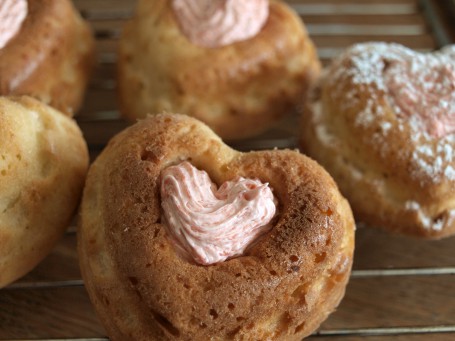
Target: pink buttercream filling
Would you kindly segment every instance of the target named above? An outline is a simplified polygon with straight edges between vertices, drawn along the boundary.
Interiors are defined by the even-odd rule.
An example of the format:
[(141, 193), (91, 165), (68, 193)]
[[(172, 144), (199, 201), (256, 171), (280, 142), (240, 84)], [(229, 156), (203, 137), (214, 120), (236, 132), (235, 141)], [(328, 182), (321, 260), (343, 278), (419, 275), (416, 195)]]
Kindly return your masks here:
[(270, 222), (276, 213), (275, 199), (269, 185), (253, 179), (247, 179), (240, 177), (232, 181), (227, 181), (217, 189), (205, 171), (200, 171), (188, 162), (183, 162), (179, 165), (166, 168), (161, 175), (161, 199), (166, 229), (178, 252), (187, 259), (191, 259), (200, 264), (206, 265), (220, 262), (235, 256), (241, 255), (245, 250), (258, 236), (270, 230), (271, 226)]
[(180, 27), (184, 35), (194, 44), (204, 47), (215, 48), (251, 38), (258, 34), (267, 20), (269, 13), (269, 5), (268, 0), (172, 0), (173, 9)]
[(27, 15), (28, 11), (28, 4), (26, 0), (0, 0), (0, 49), (6, 46), (11, 39), (20, 31), (21, 26)]
[(455, 132), (455, 60), (451, 63), (440, 54), (432, 55), (420, 55), (416, 54), (407, 58), (391, 61), (384, 73), (385, 82), (387, 86), (394, 103), (399, 110), (399, 114), (410, 119), (415, 117), (423, 130), (427, 131), (432, 137), (441, 138), (448, 134)]

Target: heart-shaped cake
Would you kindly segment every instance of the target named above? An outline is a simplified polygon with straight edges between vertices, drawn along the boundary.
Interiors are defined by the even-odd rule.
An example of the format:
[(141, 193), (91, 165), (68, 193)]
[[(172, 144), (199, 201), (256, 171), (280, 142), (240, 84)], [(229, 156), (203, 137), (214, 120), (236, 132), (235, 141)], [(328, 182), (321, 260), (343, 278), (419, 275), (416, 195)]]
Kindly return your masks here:
[(150, 113), (171, 112), (181, 112), (207, 123), (221, 138), (230, 140), (254, 136), (273, 128), (285, 115), (293, 113), (303, 95), (317, 79), (321, 68), (316, 49), (299, 15), (286, 3), (280, 0), (139, 0), (133, 17), (125, 23), (119, 42), (118, 57), (118, 88), (120, 110), (123, 116), (134, 122)]
[(160, 114), (142, 120), (114, 137), (90, 168), (83, 197), (78, 235), (78, 247), (83, 278), (95, 308), (111, 340), (298, 340), (314, 331), (342, 299), (351, 269), (354, 243), (354, 224), (350, 207), (340, 194), (333, 180), (318, 164), (296, 151), (277, 150), (242, 153), (229, 148), (207, 126), (196, 119), (181, 115)]
[(440, 238), (455, 233), (455, 157), (453, 150), (455, 139), (455, 60), (452, 46), (433, 53), (419, 53), (397, 44), (377, 43), (366, 43), (353, 46), (333, 61), (311, 96), (307, 109), (303, 114), (301, 144), (303, 151), (319, 161), (332, 175), (350, 202), (357, 219), (373, 226), (381, 226), (393, 231), (430, 238)]

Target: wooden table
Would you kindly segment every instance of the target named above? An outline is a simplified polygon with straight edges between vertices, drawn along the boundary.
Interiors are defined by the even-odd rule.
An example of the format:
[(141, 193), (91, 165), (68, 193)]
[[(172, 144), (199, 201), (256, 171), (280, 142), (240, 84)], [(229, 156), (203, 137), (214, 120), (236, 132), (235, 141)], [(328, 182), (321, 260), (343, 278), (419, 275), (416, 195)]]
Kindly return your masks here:
[[(455, 237), (439, 241), (424, 241), (393, 235), (372, 228), (358, 227), (354, 270), (344, 299), (338, 309), (310, 339), (354, 340), (368, 337), (368, 340), (455, 340)], [(76, 253), (76, 228), (74, 223), (50, 255), (32, 272), (17, 282), (0, 291), (0, 340), (23, 340), (74, 339), (105, 340), (105, 333), (95, 314), (81, 280)], [(434, 5), (436, 1), (396, 0), (291, 0), (290, 2), (303, 18), (314, 41), (324, 64), (350, 44), (369, 40), (398, 42), (420, 51), (429, 51), (451, 42), (455, 38), (446, 22), (447, 12)], [(118, 115), (115, 100), (115, 49), (122, 22), (131, 15), (134, 2), (125, 0), (75, 0), (76, 5), (93, 26), (97, 39), (98, 64), (86, 98), (86, 103), (77, 120), (83, 130), (93, 157), (102, 149), (108, 139), (127, 125)], [(262, 136), (231, 144), (243, 150), (275, 147), (295, 147), (295, 117), (290, 117)]]

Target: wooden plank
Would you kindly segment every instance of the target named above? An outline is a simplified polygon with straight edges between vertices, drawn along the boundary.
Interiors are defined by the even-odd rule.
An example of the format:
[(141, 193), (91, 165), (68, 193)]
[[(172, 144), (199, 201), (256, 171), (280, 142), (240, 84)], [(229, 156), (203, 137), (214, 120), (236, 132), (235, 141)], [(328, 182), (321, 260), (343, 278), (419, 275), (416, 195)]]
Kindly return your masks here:
[(455, 237), (448, 238), (437, 241), (430, 241), (408, 237), (390, 233), (379, 229), (363, 227), (357, 229), (356, 238), (356, 250), (354, 269), (403, 268), (449, 267), (455, 265), (455, 261), (453, 247), (455, 244)]
[(65, 288), (14, 290), (0, 290), (0, 340), (9, 339), (18, 339), (36, 338), (40, 339), (53, 338), (94, 337), (105, 336), (105, 332), (96, 316), (84, 287)]
[(352, 278), (347, 288), (346, 294), (341, 304), (335, 313), (322, 325), (320, 329), (346, 329), (375, 327), (398, 327), (444, 325), (455, 325), (455, 287), (452, 275), (445, 276), (421, 276), (361, 278)]

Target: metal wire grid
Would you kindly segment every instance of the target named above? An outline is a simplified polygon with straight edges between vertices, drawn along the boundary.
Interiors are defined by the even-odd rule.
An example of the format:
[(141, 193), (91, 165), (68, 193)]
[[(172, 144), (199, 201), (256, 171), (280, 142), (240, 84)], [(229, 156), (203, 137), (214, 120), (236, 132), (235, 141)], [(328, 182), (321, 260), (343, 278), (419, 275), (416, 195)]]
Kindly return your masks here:
[[(439, 21), (437, 13), (431, 0), (419, 0), (419, 10), (425, 14), (429, 27), (409, 24), (385, 26), (366, 25), (362, 26), (346, 24), (306, 24), (309, 34), (340, 35), (346, 34), (353, 35), (372, 35), (411, 36), (425, 33), (429, 29), (435, 38), (439, 47), (453, 42)], [(366, 15), (370, 14), (381, 15), (414, 14), (416, 9), (413, 4), (393, 3), (382, 4), (378, 3), (363, 3), (343, 4), (319, 3), (303, 4), (290, 1), (293, 8), (300, 14), (333, 15), (334, 13), (348, 15)], [(416, 334), (455, 333), (455, 319), (452, 325), (413, 326), (405, 327), (377, 327), (365, 328), (320, 330), (311, 336), (318, 337), (393, 336)], [(428, 276), (455, 275), (455, 266), (449, 267), (375, 269), (363, 270), (353, 270), (351, 278), (359, 278), (389, 277), (398, 276)], [(15, 282), (2, 290), (18, 290), (72, 287), (83, 287), (83, 279), (71, 279), (73, 280), (53, 281)], [(236, 148), (246, 150), (250, 149), (280, 147), (294, 148), (296, 144), (294, 138), (288, 138), (279, 137), (275, 139), (260, 140), (256, 139), (240, 143)], [(82, 15), (89, 21), (122, 20), (129, 18), (132, 14), (129, 10), (104, 9), (82, 11)], [(119, 119), (119, 113), (115, 110), (95, 113), (89, 117), (83, 117), (78, 120), (80, 124), (90, 124), (94, 122), (111, 123)], [(119, 38), (120, 28), (95, 30), (95, 35), (98, 40)], [(91, 89), (113, 90), (115, 86), (115, 81), (111, 79), (94, 79), (91, 83)], [(31, 339), (20, 339), (24, 341), (104, 341), (108, 338), (75, 338)], [(341, 52), (339, 48), (326, 47), (317, 49), (321, 60), (328, 60)], [(112, 53), (101, 53), (98, 60), (100, 64), (110, 65), (116, 63), (116, 55)], [(67, 234), (75, 234), (75, 227), (70, 227)], [(103, 147), (98, 145), (90, 145), (91, 150)], [(4, 339), (3, 341), (18, 341), (19, 339)]]

